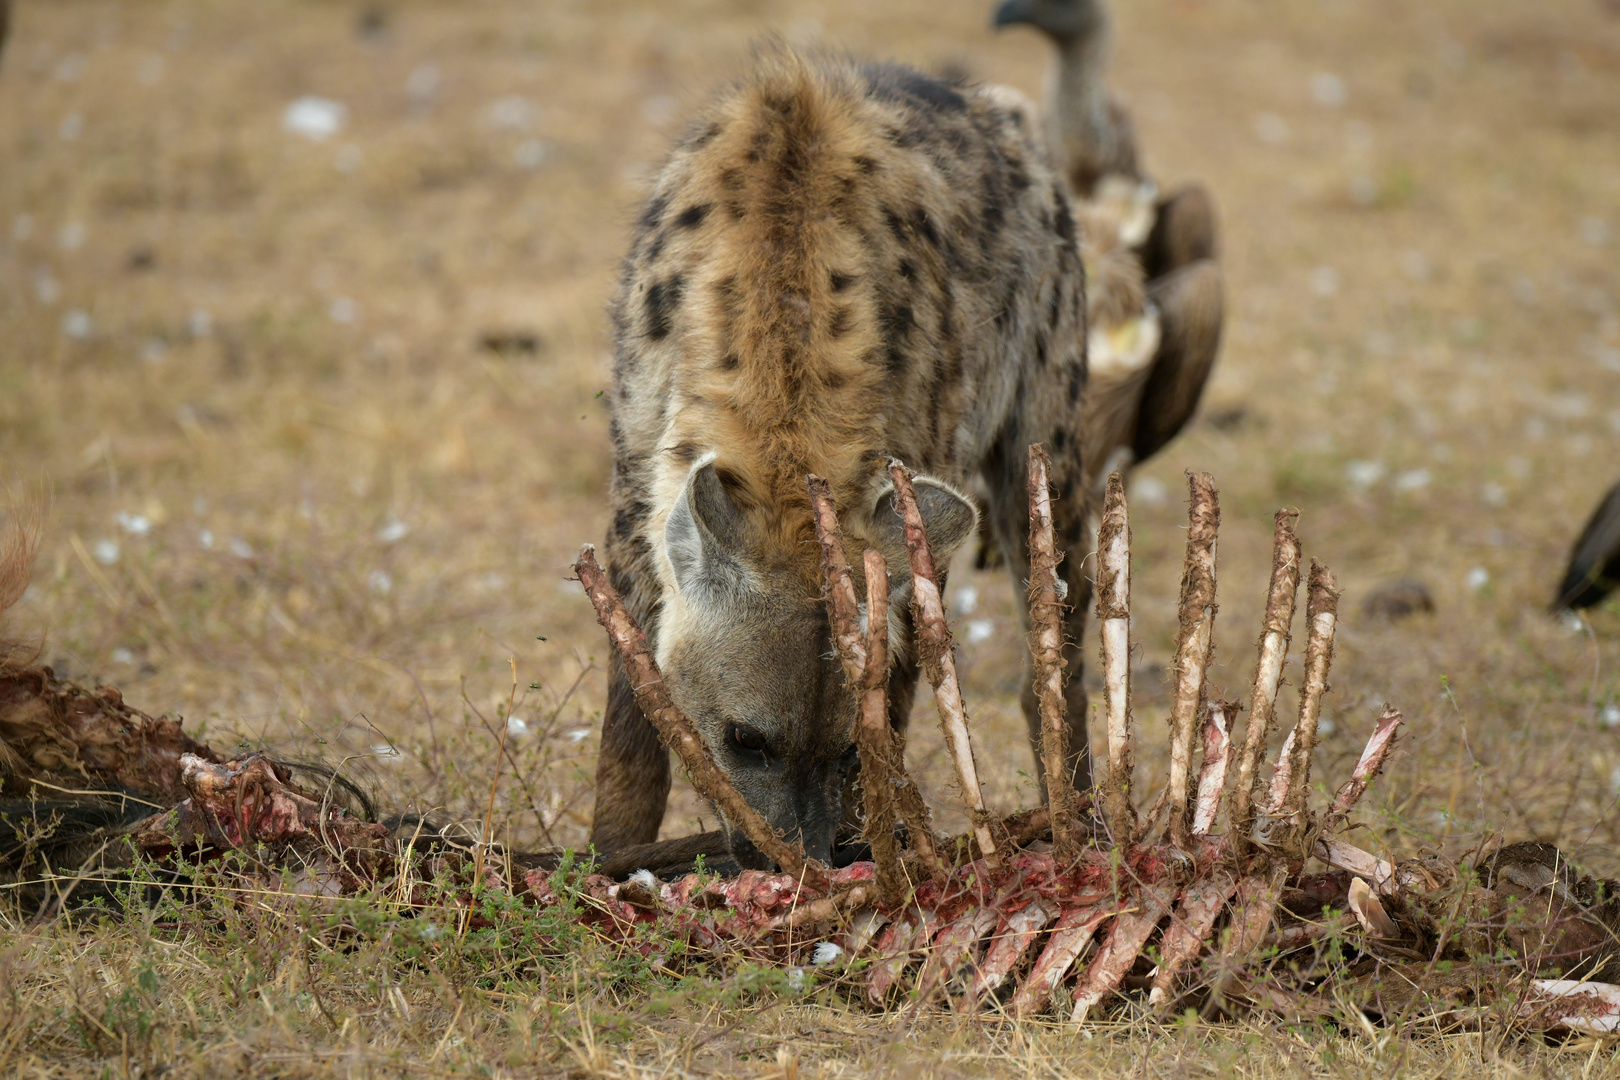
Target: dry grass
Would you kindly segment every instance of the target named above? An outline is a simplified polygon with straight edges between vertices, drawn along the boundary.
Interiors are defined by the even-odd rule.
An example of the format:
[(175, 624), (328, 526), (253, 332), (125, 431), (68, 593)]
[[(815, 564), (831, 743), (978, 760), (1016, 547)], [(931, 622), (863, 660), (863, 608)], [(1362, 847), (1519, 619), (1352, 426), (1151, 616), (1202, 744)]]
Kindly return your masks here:
[[(138, 706), (177, 712), (218, 747), (265, 744), (345, 761), (397, 801), (481, 820), (516, 659), (523, 723), (497, 797), (496, 832), (519, 843), (579, 843), (588, 820), (604, 644), (566, 568), (578, 543), (604, 530), (606, 298), (636, 198), (682, 105), (740, 62), (749, 38), (768, 28), (1039, 90), (1047, 56), (1033, 37), (991, 37), (985, 3), (718, 0), (688, 4), (462, 2), (20, 0), (0, 79), (0, 459), (8, 478), (50, 485), (53, 513), (21, 625), (50, 634), (46, 656), (74, 678), (117, 683)], [(1363, 804), (1369, 842), (1462, 853), (1493, 829), (1560, 842), (1609, 874), (1619, 869), (1620, 730), (1601, 718), (1620, 701), (1620, 619), (1613, 607), (1572, 628), (1543, 615), (1570, 539), (1620, 461), (1620, 129), (1620, 23), (1592, 0), (1138, 1), (1121, 4), (1117, 70), (1161, 179), (1204, 178), (1222, 203), (1233, 320), (1203, 421), (1140, 475), (1133, 504), (1145, 730), (1162, 718), (1181, 542), (1180, 470), (1208, 468), (1224, 487), (1218, 685), (1246, 685), (1267, 572), (1271, 510), (1298, 504), (1307, 551), (1333, 565), (1348, 593), (1321, 760), (1338, 777), (1387, 697), (1412, 719), (1404, 754)], [(251, 907), (116, 923), (7, 924), (0, 961), (0, 1062), (32, 1075), (235, 1074), (973, 1075), (1209, 1072), (1224, 1075), (1611, 1075), (1607, 1050), (1483, 1035), (1133, 1022), (1095, 1032), (897, 1019), (750, 990), (735, 973), (708, 987), (605, 975), (602, 957), (515, 967), (468, 943), (422, 943), (387, 919), (333, 943), (317, 913), (292, 918)], [(964, 633), (962, 668), (991, 803), (1007, 809), (1034, 790), (1016, 699), (1021, 648), (1008, 584), (960, 570), (990, 637)], [(1427, 581), (1439, 611), (1392, 626), (1359, 617), (1369, 591), (1402, 575)], [(306, 93), (343, 102), (348, 124), (324, 143), (285, 133), (282, 110)], [(921, 705), (913, 748), (932, 791), (948, 789), (950, 767)], [(488, 332), (535, 336), (535, 351), (482, 349)], [(701, 810), (681, 791), (665, 831), (686, 832)]]

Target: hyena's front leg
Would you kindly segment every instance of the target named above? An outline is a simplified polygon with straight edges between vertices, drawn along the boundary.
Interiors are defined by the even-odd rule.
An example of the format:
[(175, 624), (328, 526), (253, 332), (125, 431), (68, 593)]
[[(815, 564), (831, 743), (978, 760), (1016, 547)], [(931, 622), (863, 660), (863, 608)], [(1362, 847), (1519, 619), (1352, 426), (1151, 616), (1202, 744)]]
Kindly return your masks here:
[[(1087, 721), (1088, 702), (1083, 677), (1083, 660), (1080, 648), (1092, 586), (1081, 565), (1086, 552), (1084, 498), (1077, 447), (1071, 443), (1053, 453), (1052, 467), (1054, 538), (1061, 560), (1057, 571), (1067, 586), (1063, 655), (1065, 660), (1066, 756), (1073, 786), (1082, 791), (1092, 786)], [(1014, 439), (987, 465), (986, 476), (991, 492), (988, 508), (996, 543), (1005, 552), (1026, 636), (1032, 631), (1026, 604), (1022, 603), (1029, 578), (1027, 466), (1027, 444)], [(1042, 756), (1042, 724), (1031, 659), (1026, 656), (1021, 704), (1044, 798), (1046, 792)]]

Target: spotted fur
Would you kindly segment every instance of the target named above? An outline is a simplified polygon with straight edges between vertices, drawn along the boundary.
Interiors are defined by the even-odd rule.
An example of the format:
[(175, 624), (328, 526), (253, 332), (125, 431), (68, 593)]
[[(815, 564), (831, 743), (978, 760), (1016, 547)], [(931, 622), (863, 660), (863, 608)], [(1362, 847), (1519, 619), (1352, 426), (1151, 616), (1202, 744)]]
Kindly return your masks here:
[[(804, 475), (828, 477), (851, 545), (879, 547), (903, 590), (906, 568), (886, 496), (886, 460), (895, 457), (929, 478), (922, 491), (946, 549), (973, 533), (972, 511), (957, 492), (981, 476), (991, 524), (1019, 582), (1024, 576), (1026, 446), (1037, 441), (1052, 447), (1064, 543), (1076, 547), (1083, 518), (1079, 426), (1086, 377), (1084, 276), (1068, 189), (1047, 159), (1028, 103), (1013, 91), (936, 80), (899, 66), (866, 66), (769, 47), (695, 122), (667, 162), (638, 220), (612, 311), (616, 348), (612, 407), (613, 517), (605, 549), (613, 579), (654, 641), (672, 691), (750, 801), (782, 828), (826, 848), (850, 751), (848, 693), (831, 658)], [(593, 840), (604, 851), (656, 838), (668, 789), (668, 760), (616, 670), (605, 717)], [(904, 726), (916, 675), (903, 660), (893, 676), (896, 724)], [(745, 727), (770, 744), (760, 764), (726, 741)], [(1064, 568), (1078, 587), (1078, 554)]]

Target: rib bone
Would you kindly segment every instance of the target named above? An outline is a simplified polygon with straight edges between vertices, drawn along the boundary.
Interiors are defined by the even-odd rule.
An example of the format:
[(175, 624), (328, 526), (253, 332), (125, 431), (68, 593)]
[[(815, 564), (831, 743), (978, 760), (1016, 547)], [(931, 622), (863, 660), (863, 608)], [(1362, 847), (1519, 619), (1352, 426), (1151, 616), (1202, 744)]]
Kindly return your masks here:
[(1287, 788), (1280, 811), (1297, 828), (1303, 828), (1311, 760), (1316, 746), (1322, 699), (1328, 688), (1327, 676), (1331, 665), (1339, 595), (1332, 572), (1313, 559), (1311, 563), (1307, 614), (1309, 629), (1307, 645), (1305, 683), (1302, 690), (1299, 718), (1295, 728)]
[(1193, 817), (1192, 832), (1194, 836), (1206, 836), (1213, 826), (1219, 810), (1227, 772), (1234, 748), (1230, 738), (1230, 719), (1236, 708), (1216, 693), (1211, 695), (1204, 731), (1203, 759)]
[(1206, 473), (1189, 474), (1190, 520), (1180, 603), (1180, 628), (1175, 662), (1176, 686), (1171, 718), (1171, 755), (1169, 783), (1169, 829), (1172, 842), (1182, 847), (1188, 843), (1188, 795), (1191, 751), (1207, 668), (1211, 657), (1215, 602), (1215, 544), (1220, 520), (1218, 496), (1211, 477)]
[(962, 794), (973, 818), (975, 836), (984, 860), (993, 867), (1001, 863), (979, 782), (956, 670), (950, 633), (945, 617), (934, 564), (910, 474), (899, 461), (890, 461), (890, 472), (895, 488), (896, 505), (902, 517), (913, 579), (913, 601), (919, 650), (933, 690), (947, 747), (955, 766)]
[(1030, 527), (1028, 600), (1033, 631), (1032, 650), (1042, 723), (1042, 753), (1055, 853), (1060, 862), (1072, 861), (1077, 851), (1069, 809), (1071, 782), (1066, 765), (1066, 745), (1062, 614), (1048, 477), (1050, 460), (1039, 444), (1029, 446), (1028, 488)]
[(1136, 826), (1131, 784), (1134, 765), (1132, 745), (1129, 602), (1130, 596), (1130, 532), (1122, 475), (1116, 472), (1109, 477), (1098, 541), (1097, 609), (1102, 647), (1108, 739), (1108, 768), (1102, 791), (1104, 816), (1112, 836), (1122, 843), (1132, 837)]

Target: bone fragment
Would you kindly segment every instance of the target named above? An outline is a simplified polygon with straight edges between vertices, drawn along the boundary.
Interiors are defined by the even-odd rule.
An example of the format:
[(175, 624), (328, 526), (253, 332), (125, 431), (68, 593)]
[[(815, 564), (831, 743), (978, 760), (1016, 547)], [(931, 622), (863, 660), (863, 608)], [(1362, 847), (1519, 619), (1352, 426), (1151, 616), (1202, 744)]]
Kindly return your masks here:
[(1549, 1029), (1574, 1031), (1599, 1036), (1612, 1036), (1620, 1032), (1620, 986), (1609, 983), (1560, 979), (1534, 979), (1519, 1009), (1519, 1016), (1532, 1026)]
[(1323, 832), (1331, 832), (1337, 829), (1365, 792), (1372, 779), (1379, 773), (1392, 749), (1399, 729), (1403, 722), (1403, 714), (1386, 703), (1351, 777), (1339, 790), (1323, 822)]
[(1231, 718), (1236, 710), (1235, 706), (1221, 698), (1218, 693), (1211, 693), (1204, 730), (1203, 758), (1193, 817), (1192, 833), (1195, 837), (1209, 834), (1218, 814), (1228, 768), (1235, 748), (1230, 738)]
[(1066, 744), (1062, 612), (1049, 485), (1049, 460), (1043, 447), (1036, 443), (1029, 447), (1028, 493), (1030, 522), (1028, 599), (1033, 630), (1032, 651), (1042, 723), (1042, 751), (1055, 855), (1060, 862), (1071, 862), (1077, 853), (1069, 804), (1072, 784), (1066, 764)]
[(1215, 612), (1215, 546), (1220, 519), (1218, 494), (1208, 473), (1189, 474), (1190, 520), (1179, 609), (1180, 627), (1174, 667), (1176, 682), (1171, 718), (1171, 754), (1169, 782), (1169, 828), (1172, 842), (1184, 848), (1188, 842), (1190, 758), (1207, 668), (1211, 658)]
[(1101, 637), (1108, 739), (1108, 766), (1102, 796), (1104, 816), (1112, 836), (1122, 843), (1133, 836), (1136, 826), (1131, 784), (1134, 767), (1132, 741), (1129, 604), (1130, 594), (1130, 534), (1123, 479), (1118, 472), (1108, 478), (1104, 509), (1098, 537), (1097, 610)]
[(914, 1011), (928, 1005), (939, 991), (949, 983), (975, 946), (996, 927), (1000, 917), (995, 907), (988, 903), (971, 907), (943, 929), (936, 938), (917, 978), (917, 992), (912, 1005)]
[(889, 922), (889, 917), (876, 909), (867, 908), (856, 913), (851, 920), (850, 926), (844, 936), (842, 947), (850, 958), (856, 958)]
[(1118, 912), (1118, 904), (1111, 898), (1091, 905), (1069, 909), (1064, 912), (1055, 926), (1041, 955), (1010, 1002), (1009, 1011), (1016, 1018), (1026, 1018), (1039, 1013), (1047, 1007), (1058, 984), (1078, 957), (1090, 943), (1099, 926)]
[(1293, 749), (1296, 743), (1297, 733), (1294, 729), (1290, 729), (1279, 754), (1268, 789), (1266, 807), (1268, 813), (1274, 815), (1282, 812), (1284, 802), (1291, 785), (1294, 756)]
[(1091, 963), (1081, 975), (1076, 991), (1071, 1023), (1083, 1023), (1091, 1009), (1117, 988), (1140, 954), (1174, 898), (1175, 890), (1169, 887), (1156, 885), (1143, 888), (1136, 901), (1135, 910), (1122, 914), (1116, 920)]
[(1058, 916), (1058, 907), (1044, 900), (1038, 899), (1019, 911), (1004, 918), (981, 963), (979, 971), (964, 1004), (969, 1009), (975, 1008), (988, 995), (1000, 988), (1028, 951), (1039, 933)]
[(1364, 930), (1386, 939), (1394, 939), (1400, 936), (1400, 930), (1387, 913), (1367, 882), (1359, 876), (1351, 880), (1348, 892), (1348, 906)]
[(883, 937), (890, 938), (887, 944), (880, 937), (879, 946), (883, 959), (873, 965), (867, 981), (867, 999), (873, 1006), (882, 1007), (890, 990), (914, 959), (913, 952), (925, 948), (940, 923), (939, 913), (931, 908), (924, 908), (908, 914), (905, 919), (892, 925), (892, 939), (886, 931)]
[(1252, 698), (1233, 793), (1230, 816), (1232, 836), (1238, 856), (1246, 850), (1253, 817), (1253, 803), (1259, 781), (1258, 766), (1265, 753), (1267, 739), (1275, 721), (1276, 699), (1291, 638), (1291, 629), (1300, 578), (1301, 546), (1294, 529), (1298, 513), (1280, 509), (1275, 517), (1273, 565)]
[(890, 461), (890, 472), (895, 488), (896, 503), (903, 520), (913, 580), (913, 602), (919, 651), (933, 689), (946, 744), (955, 766), (962, 794), (973, 818), (975, 835), (985, 862), (995, 869), (1002, 862), (994, 840), (992, 825), (979, 784), (966, 717), (957, 676), (950, 632), (946, 621), (934, 563), (909, 472), (899, 461)]
[(1332, 658), (1339, 594), (1331, 571), (1313, 559), (1311, 564), (1307, 613), (1309, 632), (1306, 651), (1305, 682), (1302, 689), (1300, 711), (1291, 752), (1290, 774), (1281, 808), (1282, 814), (1300, 827), (1304, 825), (1311, 761), (1316, 746), (1322, 699), (1328, 688), (1327, 680)]
[(1161, 957), (1149, 997), (1150, 1005), (1158, 1006), (1167, 1001), (1174, 987), (1175, 977), (1185, 965), (1196, 957), (1210, 939), (1214, 923), (1239, 888), (1239, 879), (1227, 869), (1217, 869), (1210, 875), (1188, 886), (1179, 901), (1160, 948)]
[(819, 889), (826, 886), (827, 868), (805, 858), (801, 845), (787, 842), (742, 798), (686, 716), (673, 703), (647, 641), (594, 557), (594, 545), (584, 545), (573, 568), (592, 602), (600, 621), (625, 666), (638, 706), (663, 739), (678, 754), (700, 796), (714, 802), (730, 822), (742, 831), (760, 852), (790, 874)]
[(1323, 862), (1337, 869), (1345, 870), (1364, 879), (1379, 893), (1389, 895), (1394, 891), (1396, 880), (1396, 871), (1393, 864), (1340, 839), (1324, 835), (1316, 843), (1312, 853)]
[(1229, 959), (1241, 959), (1259, 947), (1271, 928), (1272, 918), (1287, 869), (1278, 867), (1269, 878), (1256, 874), (1243, 879), (1239, 884), (1230, 906), (1232, 911), (1231, 930), (1223, 955)]

